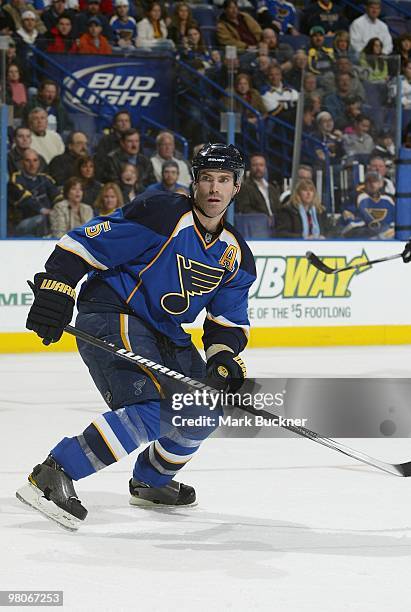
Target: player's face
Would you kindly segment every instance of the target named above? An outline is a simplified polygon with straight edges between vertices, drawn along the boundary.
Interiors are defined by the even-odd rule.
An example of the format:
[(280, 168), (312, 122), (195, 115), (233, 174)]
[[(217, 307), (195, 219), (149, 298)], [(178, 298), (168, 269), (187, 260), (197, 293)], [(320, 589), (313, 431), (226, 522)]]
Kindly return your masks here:
[(221, 217), (229, 203), (239, 190), (239, 186), (234, 186), (234, 173), (217, 170), (205, 170), (200, 173), (197, 184), (195, 186), (195, 200), (197, 205), (206, 212), (209, 217), (216, 218)]

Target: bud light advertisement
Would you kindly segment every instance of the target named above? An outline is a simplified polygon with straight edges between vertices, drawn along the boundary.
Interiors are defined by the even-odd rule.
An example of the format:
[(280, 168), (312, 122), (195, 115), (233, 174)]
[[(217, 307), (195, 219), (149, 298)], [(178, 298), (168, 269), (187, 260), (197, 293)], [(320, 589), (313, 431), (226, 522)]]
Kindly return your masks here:
[[(63, 78), (61, 73), (55, 77), (63, 81), (62, 100), (67, 110), (72, 113), (81, 113), (97, 118), (102, 112), (102, 99), (117, 110), (126, 109), (132, 114), (133, 123), (137, 124), (141, 115), (167, 125), (172, 125), (174, 121), (173, 110), (174, 88), (174, 59), (167, 54), (163, 58), (156, 53), (156, 57), (141, 57), (72, 55), (68, 56), (64, 55), (59, 56), (59, 63), (63, 70), (72, 74)], [(57, 73), (57, 69), (53, 65), (51, 69)]]

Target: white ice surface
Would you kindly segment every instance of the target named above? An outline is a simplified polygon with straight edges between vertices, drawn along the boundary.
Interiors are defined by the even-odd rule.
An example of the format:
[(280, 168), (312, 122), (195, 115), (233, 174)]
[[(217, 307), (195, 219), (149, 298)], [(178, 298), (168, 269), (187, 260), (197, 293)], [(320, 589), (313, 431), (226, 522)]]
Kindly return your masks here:
[[(0, 590), (64, 590), (64, 610), (142, 610), (146, 611), (271, 610), (278, 612), (343, 612), (409, 612), (411, 608), (411, 480), (386, 475), (305, 439), (209, 439), (184, 471), (184, 481), (196, 487), (200, 505), (193, 509), (145, 510), (129, 506), (127, 485), (135, 455), (77, 484), (78, 494), (90, 512), (86, 522), (76, 534), (65, 532), (16, 500), (14, 493), (30, 471), (62, 437), (79, 433), (104, 407), (78, 355), (40, 355), (0, 356), (0, 464), (1, 486), (0, 515)], [(376, 347), (368, 348), (250, 350), (246, 357), (251, 375), (305, 376), (316, 375), (409, 376), (411, 347)], [(397, 462), (411, 459), (411, 440), (386, 439), (364, 440), (346, 441), (352, 446), (387, 461)]]

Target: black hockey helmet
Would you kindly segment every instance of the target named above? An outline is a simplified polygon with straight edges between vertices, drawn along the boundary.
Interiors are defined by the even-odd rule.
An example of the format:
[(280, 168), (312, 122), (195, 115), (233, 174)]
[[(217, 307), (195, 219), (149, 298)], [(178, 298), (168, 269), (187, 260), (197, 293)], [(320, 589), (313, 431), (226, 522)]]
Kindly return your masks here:
[(192, 162), (192, 173), (194, 182), (197, 182), (200, 170), (220, 170), (233, 172), (234, 176), (234, 183), (238, 185), (241, 181), (245, 170), (245, 163), (243, 158), (238, 149), (232, 144), (228, 145), (221, 143), (206, 143), (200, 150)]

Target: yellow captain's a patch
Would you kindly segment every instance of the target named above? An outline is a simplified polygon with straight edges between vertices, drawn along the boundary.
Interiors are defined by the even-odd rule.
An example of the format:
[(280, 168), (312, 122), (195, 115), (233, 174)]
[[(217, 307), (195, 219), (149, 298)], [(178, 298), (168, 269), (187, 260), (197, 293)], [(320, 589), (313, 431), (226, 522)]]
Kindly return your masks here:
[(229, 373), (226, 367), (222, 365), (219, 365), (217, 369), (218, 374), (221, 376), (225, 378), (227, 378)]
[(85, 232), (88, 237), (91, 238), (97, 237), (102, 231), (107, 232), (111, 230), (111, 226), (109, 220), (102, 222), (95, 225), (85, 227)]
[(52, 290), (67, 294), (75, 300), (76, 296), (75, 290), (69, 285), (55, 280), (49, 279), (44, 279), (39, 289)]
[(233, 271), (235, 263), (237, 256), (238, 248), (233, 245), (229, 245), (225, 250), (222, 256), (219, 261), (222, 266), (231, 272)]

